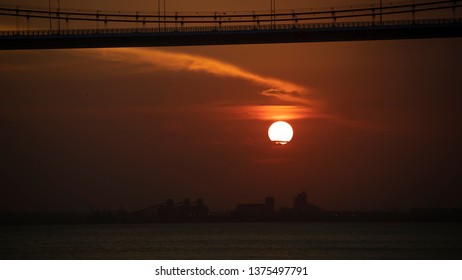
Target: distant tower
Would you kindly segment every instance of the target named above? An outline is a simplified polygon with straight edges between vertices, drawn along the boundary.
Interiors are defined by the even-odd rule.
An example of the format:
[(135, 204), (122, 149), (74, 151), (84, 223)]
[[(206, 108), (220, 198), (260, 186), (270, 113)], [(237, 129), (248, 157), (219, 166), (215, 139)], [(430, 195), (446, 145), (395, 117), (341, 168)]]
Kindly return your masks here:
[(303, 192), (299, 194), (294, 198), (294, 209), (298, 211), (302, 211), (306, 209), (307, 209), (308, 204), (307, 195), (305, 192)]

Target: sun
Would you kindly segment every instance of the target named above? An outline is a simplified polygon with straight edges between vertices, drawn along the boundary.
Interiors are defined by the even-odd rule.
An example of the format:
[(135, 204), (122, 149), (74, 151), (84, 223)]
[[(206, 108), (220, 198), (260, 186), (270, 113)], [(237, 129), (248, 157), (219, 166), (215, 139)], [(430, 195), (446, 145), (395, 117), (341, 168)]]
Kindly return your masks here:
[(286, 122), (282, 121), (276, 121), (278, 122), (274, 122), (269, 128), (268, 131), (268, 135), (271, 141), (275, 143), (280, 145), (284, 145), (291, 141), (291, 140), (293, 136), (293, 130), (291, 126), (291, 125)]

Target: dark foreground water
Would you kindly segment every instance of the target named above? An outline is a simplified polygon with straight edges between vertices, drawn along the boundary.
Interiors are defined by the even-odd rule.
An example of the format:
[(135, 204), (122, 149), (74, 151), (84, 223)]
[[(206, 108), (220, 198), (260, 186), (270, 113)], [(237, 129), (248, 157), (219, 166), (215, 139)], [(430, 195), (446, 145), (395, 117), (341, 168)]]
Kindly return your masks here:
[(462, 224), (426, 223), (238, 223), (212, 224), (139, 224), (105, 225), (31, 226), (0, 227), (0, 259), (462, 259)]

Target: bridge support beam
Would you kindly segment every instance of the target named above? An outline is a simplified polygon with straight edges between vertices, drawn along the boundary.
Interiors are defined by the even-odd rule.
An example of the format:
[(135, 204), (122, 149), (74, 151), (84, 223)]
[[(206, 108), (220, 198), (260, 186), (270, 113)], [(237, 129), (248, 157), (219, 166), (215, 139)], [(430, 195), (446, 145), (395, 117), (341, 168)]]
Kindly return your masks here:
[(256, 44), (283, 43), (316, 42), (382, 40), (441, 38), (462, 37), (462, 22), (444, 25), (419, 25), (382, 27), (374, 26), (364, 28), (340, 28), (336, 27), (317, 29), (258, 30), (240, 31), (187, 32), (104, 34), (78, 35), (20, 36), (0, 36), (0, 50), (54, 49), (85, 48), (139, 47), (187, 46), (208, 45)]

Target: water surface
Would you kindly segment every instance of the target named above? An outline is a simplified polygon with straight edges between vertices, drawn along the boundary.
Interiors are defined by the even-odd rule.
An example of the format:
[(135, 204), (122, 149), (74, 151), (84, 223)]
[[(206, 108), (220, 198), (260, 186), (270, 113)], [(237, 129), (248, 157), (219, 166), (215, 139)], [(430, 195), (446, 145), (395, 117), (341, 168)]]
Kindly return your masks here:
[(438, 223), (215, 223), (182, 223), (170, 224), (120, 224), (98, 225), (23, 226), (14, 226), (0, 227), (0, 259), (193, 259), (462, 259), (462, 224)]

